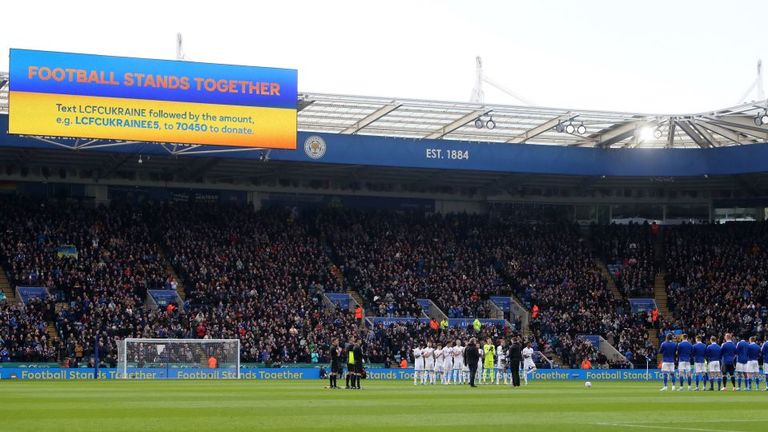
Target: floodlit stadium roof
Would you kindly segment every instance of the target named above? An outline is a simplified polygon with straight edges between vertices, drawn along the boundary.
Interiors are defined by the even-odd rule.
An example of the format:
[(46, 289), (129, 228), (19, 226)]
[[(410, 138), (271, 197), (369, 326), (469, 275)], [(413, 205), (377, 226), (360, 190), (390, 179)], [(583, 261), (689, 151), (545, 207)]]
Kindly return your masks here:
[[(302, 131), (347, 134), (361, 134), (403, 138), (460, 140), (465, 141), (615, 148), (707, 148), (768, 142), (768, 125), (757, 125), (754, 118), (767, 110), (768, 100), (750, 103), (723, 109), (693, 114), (648, 114), (537, 107), (438, 101), (309, 93), (300, 93), (299, 99), (298, 129)], [(0, 71), (0, 113), (8, 113), (8, 74)], [(562, 131), (569, 123), (575, 128), (584, 125), (583, 133)], [(495, 128), (486, 127), (492, 118)], [(482, 129), (475, 126), (478, 119), (482, 122)]]
[[(647, 147), (704, 148), (737, 145), (768, 141), (768, 125), (758, 126), (754, 123), (755, 116), (765, 111), (767, 100), (714, 111), (681, 115), (632, 113), (521, 106), (465, 103), (305, 93), (300, 95), (299, 130), (346, 134), (361, 134), (398, 137), (444, 139), (468, 141), (617, 148)], [(564, 127), (571, 122), (575, 128), (583, 124), (586, 130), (583, 134), (556, 131), (559, 122)], [(492, 118), (496, 128), (476, 127), (475, 122), (479, 117), (486, 121)]]

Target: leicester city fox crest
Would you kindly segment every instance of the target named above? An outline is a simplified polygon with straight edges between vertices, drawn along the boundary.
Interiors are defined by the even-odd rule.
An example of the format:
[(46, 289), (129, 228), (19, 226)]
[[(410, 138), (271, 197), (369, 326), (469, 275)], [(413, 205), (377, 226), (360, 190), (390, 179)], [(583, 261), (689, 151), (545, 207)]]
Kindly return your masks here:
[(312, 135), (305, 140), (304, 146), (305, 154), (312, 159), (319, 159), (323, 157), (326, 152), (327, 147), (325, 141), (321, 137)]

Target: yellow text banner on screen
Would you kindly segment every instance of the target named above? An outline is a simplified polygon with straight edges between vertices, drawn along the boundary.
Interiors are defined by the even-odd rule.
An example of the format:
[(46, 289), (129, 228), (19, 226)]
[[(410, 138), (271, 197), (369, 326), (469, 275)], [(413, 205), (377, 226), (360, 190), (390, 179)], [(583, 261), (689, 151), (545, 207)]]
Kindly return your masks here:
[(297, 94), (295, 70), (86, 55), (12, 49), (9, 100), (9, 133), (19, 134), (55, 136), (246, 147), (296, 149)]

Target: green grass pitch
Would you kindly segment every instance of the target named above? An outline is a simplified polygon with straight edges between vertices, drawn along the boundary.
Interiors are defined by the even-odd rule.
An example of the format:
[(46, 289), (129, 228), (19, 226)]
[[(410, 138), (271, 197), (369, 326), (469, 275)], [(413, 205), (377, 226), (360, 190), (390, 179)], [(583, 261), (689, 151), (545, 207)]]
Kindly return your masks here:
[(0, 382), (0, 430), (4, 432), (95, 431), (119, 432), (180, 431), (230, 432), (277, 431), (446, 431), (450, 430), (483, 431), (659, 431), (739, 432), (768, 430), (768, 392), (691, 392), (659, 393), (659, 383), (595, 382), (593, 388), (587, 390), (581, 382), (538, 382), (516, 389), (505, 386), (484, 386), (474, 389), (463, 386), (414, 386), (408, 382), (364, 381), (364, 390), (324, 390), (325, 381), (10, 381)]

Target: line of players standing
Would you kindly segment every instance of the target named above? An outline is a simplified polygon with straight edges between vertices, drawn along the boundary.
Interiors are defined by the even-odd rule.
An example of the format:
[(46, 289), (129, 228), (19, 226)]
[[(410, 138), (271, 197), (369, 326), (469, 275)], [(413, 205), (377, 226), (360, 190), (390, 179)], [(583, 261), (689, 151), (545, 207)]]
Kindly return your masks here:
[[(760, 381), (761, 377), (759, 362), (762, 358), (765, 378), (765, 391), (768, 391), (768, 340), (761, 347), (753, 335), (748, 341), (744, 339), (735, 344), (730, 333), (724, 335), (724, 344), (719, 345), (715, 336), (711, 336), (709, 346), (704, 343), (701, 336), (696, 336), (694, 345), (688, 341), (688, 336), (683, 334), (679, 343), (675, 343), (673, 334), (668, 334), (660, 348), (662, 355), (662, 372), (664, 384), (660, 391), (666, 391), (671, 377), (671, 390), (675, 391), (675, 374), (679, 380), (679, 391), (684, 390), (684, 383), (687, 378), (687, 390), (692, 390), (692, 378), (695, 378), (695, 391), (699, 391), (699, 385), (702, 381), (702, 390), (706, 390), (709, 382), (709, 390), (713, 391), (716, 382), (718, 390), (727, 390), (727, 382), (729, 377), (734, 391), (750, 391), (754, 385), (755, 390), (760, 390)], [(691, 369), (693, 363), (693, 374)]]
[[(521, 361), (525, 385), (528, 383), (528, 375), (536, 371), (536, 367), (533, 358), (533, 350), (529, 342), (523, 349), (519, 338), (513, 338), (508, 348), (505, 339), (498, 339), (498, 345), (494, 345), (492, 339), (488, 338), (483, 346), (479, 346), (473, 337), (464, 347), (461, 340), (457, 340), (452, 344), (443, 345), (439, 342), (433, 347), (432, 342), (420, 342), (412, 351), (414, 362), (414, 385), (436, 384), (438, 378), (443, 385), (456, 384), (468, 384), (473, 387), (476, 382), (484, 384), (499, 384), (502, 379), (505, 384), (520, 385), (519, 372)], [(477, 350), (477, 355), (471, 354), (469, 350)]]

